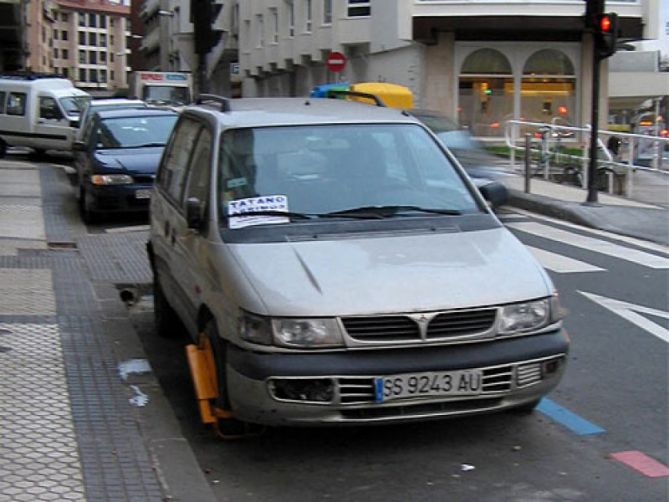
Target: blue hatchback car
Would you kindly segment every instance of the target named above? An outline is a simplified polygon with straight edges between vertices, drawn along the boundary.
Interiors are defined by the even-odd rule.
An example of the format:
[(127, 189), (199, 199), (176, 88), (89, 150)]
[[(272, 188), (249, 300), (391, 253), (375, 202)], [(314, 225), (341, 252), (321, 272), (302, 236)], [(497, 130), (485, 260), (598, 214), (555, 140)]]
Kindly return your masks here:
[(151, 190), (156, 171), (165, 145), (178, 117), (177, 113), (168, 109), (125, 109), (100, 111), (95, 113), (83, 132), (82, 140), (74, 143), (75, 162), (79, 176), (79, 202), (83, 219), (88, 223), (93, 221), (101, 214), (128, 212), (144, 212), (148, 210)]

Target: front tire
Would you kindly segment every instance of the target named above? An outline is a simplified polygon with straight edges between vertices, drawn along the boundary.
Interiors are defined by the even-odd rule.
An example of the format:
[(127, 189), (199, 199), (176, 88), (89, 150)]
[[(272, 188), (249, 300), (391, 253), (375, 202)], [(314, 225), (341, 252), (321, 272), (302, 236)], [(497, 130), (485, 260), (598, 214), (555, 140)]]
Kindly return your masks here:
[(159, 336), (172, 339), (180, 337), (184, 331), (183, 325), (175, 310), (171, 306), (165, 296), (157, 276), (154, 278), (154, 317), (155, 329)]
[(0, 158), (4, 158), (7, 152), (7, 150), (8, 146), (6, 142), (1, 139), (0, 140)]

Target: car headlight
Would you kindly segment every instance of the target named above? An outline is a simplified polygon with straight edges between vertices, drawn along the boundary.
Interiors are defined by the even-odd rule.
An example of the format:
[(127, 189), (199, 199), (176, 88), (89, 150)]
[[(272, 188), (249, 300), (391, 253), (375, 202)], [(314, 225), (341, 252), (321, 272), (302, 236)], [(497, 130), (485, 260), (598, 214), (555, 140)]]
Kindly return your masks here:
[(241, 338), (249, 342), (267, 345), (272, 345), (272, 336), (270, 322), (268, 318), (263, 317), (243, 312), (239, 320), (239, 330)]
[(500, 313), (498, 327), (498, 333), (504, 335), (535, 330), (547, 325), (552, 319), (551, 312), (551, 302), (548, 298), (535, 301), (506, 305), (500, 309)]
[(272, 324), (275, 343), (280, 346), (306, 348), (334, 347), (343, 345), (343, 337), (338, 324), (335, 319), (273, 319)]
[(116, 185), (129, 184), (133, 183), (133, 179), (131, 176), (122, 174), (108, 174), (106, 175), (92, 175), (90, 179), (92, 184), (97, 185)]

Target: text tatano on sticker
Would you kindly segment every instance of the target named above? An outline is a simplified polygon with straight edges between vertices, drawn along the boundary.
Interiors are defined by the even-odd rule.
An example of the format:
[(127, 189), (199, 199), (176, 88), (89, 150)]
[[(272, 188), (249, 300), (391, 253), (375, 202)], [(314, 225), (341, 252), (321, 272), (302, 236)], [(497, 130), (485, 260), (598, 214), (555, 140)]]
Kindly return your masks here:
[(255, 225), (274, 224), (288, 223), (290, 221), (288, 217), (273, 215), (253, 214), (267, 211), (288, 212), (288, 198), (284, 195), (269, 195), (257, 197), (240, 199), (229, 201), (227, 210), (229, 219), (228, 224), (229, 228), (234, 229), (242, 228)]

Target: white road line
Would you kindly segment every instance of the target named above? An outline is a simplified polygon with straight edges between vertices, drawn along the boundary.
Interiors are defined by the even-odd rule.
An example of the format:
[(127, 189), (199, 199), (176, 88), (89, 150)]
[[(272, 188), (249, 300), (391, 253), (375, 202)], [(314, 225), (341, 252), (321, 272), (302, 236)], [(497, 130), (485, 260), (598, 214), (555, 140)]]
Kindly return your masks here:
[(669, 343), (669, 330), (639, 314), (643, 313), (660, 317), (665, 319), (669, 319), (669, 312), (659, 310), (618, 300), (597, 295), (581, 291), (577, 291), (582, 295), (609, 310), (664, 341)]
[(524, 223), (511, 223), (506, 226), (511, 228), (566, 244), (628, 261), (652, 268), (657, 269), (669, 269), (669, 257), (663, 257), (626, 247), (603, 240), (574, 233), (539, 223), (533, 222), (526, 222)]
[(584, 262), (558, 254), (547, 251), (542, 249), (526, 246), (537, 259), (545, 268), (558, 273), (577, 273), (601, 271), (606, 270), (588, 263)]
[(566, 227), (576, 229), (622, 242), (635, 245), (644, 249), (661, 252), (666, 254), (669, 253), (669, 246), (650, 242), (601, 230), (591, 228), (565, 221), (541, 215), (522, 209), (514, 208), (513, 211), (521, 215), (525, 215), (534, 219), (546, 222), (554, 223)]

